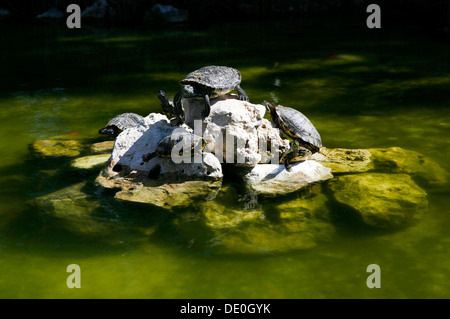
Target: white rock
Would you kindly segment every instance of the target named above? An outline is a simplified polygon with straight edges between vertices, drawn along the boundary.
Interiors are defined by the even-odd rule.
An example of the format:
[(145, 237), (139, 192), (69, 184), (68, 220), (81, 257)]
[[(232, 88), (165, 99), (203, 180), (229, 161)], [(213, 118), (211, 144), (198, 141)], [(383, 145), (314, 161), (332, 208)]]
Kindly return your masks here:
[[(254, 166), (259, 163), (266, 163), (279, 153), (280, 148), (289, 148), (289, 142), (281, 138), (279, 129), (274, 127), (271, 122), (263, 118), (265, 113), (265, 107), (236, 99), (234, 95), (226, 95), (220, 98), (215, 99), (211, 106), (211, 111), (209, 116), (205, 119), (203, 136), (209, 141), (210, 149), (218, 158), (227, 163), (232, 163), (243, 166)], [(267, 149), (270, 144), (273, 148)]]
[(175, 130), (192, 133), (192, 129), (183, 124), (181, 127), (173, 127), (166, 116), (158, 113), (152, 113), (144, 118), (146, 125), (133, 127), (125, 130), (117, 136), (111, 158), (111, 168), (120, 163), (122, 169), (128, 172), (134, 171), (143, 172), (149, 172), (159, 166), (161, 175), (168, 177), (184, 178), (197, 177), (206, 177), (216, 179), (222, 178), (222, 171), (220, 162), (213, 154), (207, 153), (203, 155), (203, 160), (199, 163), (194, 163), (194, 158), (191, 158), (191, 163), (183, 163), (177, 164), (170, 158), (156, 157), (147, 162), (143, 162), (142, 156), (148, 153), (154, 152), (159, 142), (164, 138), (172, 134)]
[(174, 177), (180, 179), (194, 177), (200, 178), (205, 177), (219, 179), (223, 177), (221, 165), (218, 159), (214, 155), (210, 153), (205, 153), (201, 163), (195, 163), (192, 158), (192, 163), (180, 163), (178, 164), (174, 163), (172, 159), (168, 158), (156, 158), (152, 165), (160, 165), (161, 169), (160, 174), (166, 177)]
[(111, 162), (115, 163), (119, 163), (123, 166), (127, 167), (131, 170), (150, 170), (151, 166), (148, 162), (141, 166), (142, 160), (142, 155), (154, 151), (160, 140), (171, 134), (174, 129), (165, 115), (154, 113), (150, 114), (144, 118), (146, 126), (138, 126), (127, 129), (120, 133), (116, 138), (111, 158)]
[(244, 179), (250, 191), (256, 192), (262, 194), (272, 196), (290, 193), (298, 190), (312, 183), (326, 180), (332, 178), (331, 169), (326, 167), (315, 161), (309, 160), (306, 161), (292, 164), (291, 170), (289, 171), (285, 169), (284, 165), (272, 164), (260, 164), (255, 166), (249, 173), (244, 176)]

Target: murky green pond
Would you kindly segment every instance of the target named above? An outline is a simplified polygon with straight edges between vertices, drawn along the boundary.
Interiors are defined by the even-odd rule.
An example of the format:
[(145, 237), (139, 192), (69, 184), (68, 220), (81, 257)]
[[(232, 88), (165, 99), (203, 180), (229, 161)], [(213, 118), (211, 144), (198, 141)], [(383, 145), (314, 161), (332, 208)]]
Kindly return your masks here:
[[(425, 154), (448, 171), (450, 150), (450, 44), (441, 39), (429, 37), (414, 30), (345, 30), (329, 25), (319, 28), (287, 21), (275, 23), (242, 23), (212, 26), (204, 29), (172, 28), (161, 30), (110, 30), (85, 27), (80, 30), (69, 30), (62, 25), (42, 24), (16, 24), (3, 21), (0, 25), (1, 39), (0, 65), (0, 297), (7, 298), (450, 298), (450, 191), (448, 183), (435, 186), (419, 184), (428, 194), (429, 209), (417, 225), (396, 231), (385, 231), (361, 228), (359, 224), (341, 218), (334, 237), (309, 249), (267, 254), (218, 254), (202, 240), (201, 230), (189, 229), (192, 238), (184, 236), (173, 226), (174, 216), (185, 212), (170, 213), (140, 205), (121, 202), (91, 187), (98, 172), (71, 169), (67, 158), (35, 158), (30, 150), (32, 142), (59, 136), (69, 139), (107, 140), (96, 133), (110, 118), (119, 113), (134, 112), (144, 115), (161, 110), (155, 93), (162, 88), (172, 97), (178, 89), (177, 81), (190, 71), (209, 64), (234, 66), (242, 72), (242, 86), (255, 104), (267, 100), (299, 109), (314, 122), (326, 147), (365, 148), (397, 146)], [(96, 211), (90, 220), (57, 218), (35, 203), (35, 199), (84, 181), (95, 201), (66, 212), (68, 216), (82, 214), (84, 209)], [(81, 268), (81, 289), (69, 289), (66, 284), (68, 264), (78, 264)], [(368, 289), (366, 267), (377, 263), (381, 269), (381, 289)], [(229, 203), (238, 207), (243, 203)]]

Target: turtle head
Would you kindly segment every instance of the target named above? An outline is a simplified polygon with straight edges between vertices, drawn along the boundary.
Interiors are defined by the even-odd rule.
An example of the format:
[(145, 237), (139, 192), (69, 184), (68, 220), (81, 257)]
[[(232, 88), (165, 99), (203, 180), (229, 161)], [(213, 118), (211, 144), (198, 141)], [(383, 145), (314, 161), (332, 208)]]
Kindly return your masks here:
[(195, 91), (194, 86), (193, 86), (189, 84), (186, 84), (182, 86), (182, 96), (186, 98), (193, 97), (197, 96)]
[(276, 116), (276, 107), (272, 104), (264, 100), (262, 103), (265, 107), (267, 111), (268, 112), (270, 113), (272, 117)]
[(107, 126), (101, 129), (100, 129), (98, 133), (104, 135), (117, 135), (119, 132), (120, 131), (118, 127), (114, 126)]

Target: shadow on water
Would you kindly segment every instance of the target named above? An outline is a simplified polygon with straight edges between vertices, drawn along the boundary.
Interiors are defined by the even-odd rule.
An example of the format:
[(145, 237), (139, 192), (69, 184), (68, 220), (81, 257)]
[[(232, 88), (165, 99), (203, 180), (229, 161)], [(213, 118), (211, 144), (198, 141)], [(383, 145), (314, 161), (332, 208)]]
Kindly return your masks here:
[[(11, 79), (0, 90), (7, 93), (21, 86), (32, 90), (36, 83), (41, 87), (70, 87), (72, 97), (79, 95), (87, 98), (95, 92), (85, 87), (96, 87), (95, 94), (103, 92), (128, 98), (164, 89), (172, 96), (178, 89), (178, 81), (187, 73), (206, 64), (218, 64), (234, 66), (241, 70), (243, 77), (243, 86), (251, 92), (256, 92), (254, 100), (261, 101), (269, 96), (259, 96), (261, 89), (273, 89), (274, 79), (281, 79), (282, 87), (278, 89), (281, 101), (296, 107), (313, 107), (321, 112), (350, 113), (354, 114), (395, 108), (404, 109), (413, 107), (424, 101), (431, 101), (435, 107), (445, 107), (447, 103), (449, 61), (445, 54), (445, 46), (434, 43), (435, 49), (431, 53), (423, 49), (423, 42), (416, 40), (406, 46), (404, 41), (395, 41), (405, 35), (380, 31), (384, 36), (370, 34), (372, 41), (364, 41), (369, 34), (367, 30), (353, 29), (335, 31), (337, 40), (333, 41), (328, 32), (306, 30), (299, 27), (299, 31), (284, 33), (284, 29), (293, 30), (295, 25), (301, 25), (299, 21), (276, 22), (269, 29), (266, 23), (242, 25), (222, 24), (211, 26), (208, 30), (178, 29), (165, 32), (120, 30), (110, 31), (70, 31), (58, 26), (38, 25), (31, 35), (28, 28), (24, 29), (22, 36), (7, 40), (14, 47), (6, 52), (5, 61), (13, 57), (7, 54), (19, 52), (20, 66), (6, 64), (1, 75)], [(443, 66), (435, 69), (425, 68), (419, 62), (433, 53), (436, 63)], [(50, 33), (49, 41), (43, 50), (41, 41), (31, 39), (42, 37), (42, 33)], [(254, 34), (260, 34), (258, 43), (245, 41)], [(89, 76), (80, 81), (80, 65)], [(436, 77), (441, 77), (441, 83), (436, 83)], [(388, 81), (387, 85), (376, 85)], [(382, 48), (388, 48), (388, 55)], [(22, 46), (27, 42), (27, 50)], [(362, 39), (354, 42), (355, 37)]]

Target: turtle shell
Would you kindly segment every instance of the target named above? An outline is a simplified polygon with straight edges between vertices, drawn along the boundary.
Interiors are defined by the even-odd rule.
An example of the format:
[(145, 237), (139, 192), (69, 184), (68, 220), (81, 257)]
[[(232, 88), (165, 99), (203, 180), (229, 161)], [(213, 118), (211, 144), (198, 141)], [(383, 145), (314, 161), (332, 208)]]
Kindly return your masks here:
[(115, 126), (119, 128), (121, 130), (125, 130), (125, 129), (140, 125), (145, 125), (145, 121), (143, 117), (141, 115), (133, 113), (124, 113), (116, 116), (109, 121), (106, 126)]
[(292, 108), (279, 105), (275, 108), (278, 119), (278, 124), (285, 134), (292, 138), (300, 141), (302, 145), (313, 152), (317, 152), (322, 145), (321, 137), (317, 130), (308, 118), (303, 114), (299, 111)]
[(180, 82), (181, 85), (192, 83), (195, 83), (212, 88), (216, 92), (228, 92), (232, 90), (241, 83), (241, 75), (239, 71), (233, 68), (224, 66), (206, 66), (190, 73), (182, 80)]
[[(164, 157), (171, 157), (172, 148), (179, 143), (182, 143), (183, 148), (180, 149), (180, 156), (183, 156), (183, 150), (187, 145), (192, 151), (200, 143), (202, 143), (201, 151), (203, 150), (205, 145), (204, 146), (204, 141), (202, 137), (189, 133), (184, 132), (182, 133), (169, 135), (162, 139), (158, 144), (154, 152), (159, 156)], [(191, 152), (192, 156), (195, 153)]]

